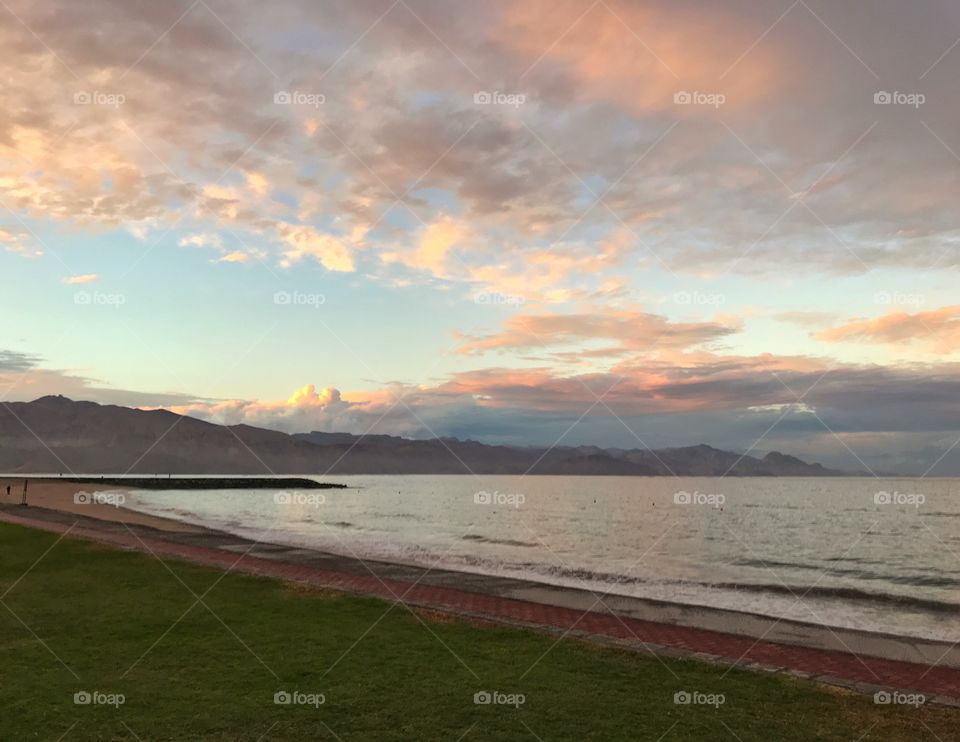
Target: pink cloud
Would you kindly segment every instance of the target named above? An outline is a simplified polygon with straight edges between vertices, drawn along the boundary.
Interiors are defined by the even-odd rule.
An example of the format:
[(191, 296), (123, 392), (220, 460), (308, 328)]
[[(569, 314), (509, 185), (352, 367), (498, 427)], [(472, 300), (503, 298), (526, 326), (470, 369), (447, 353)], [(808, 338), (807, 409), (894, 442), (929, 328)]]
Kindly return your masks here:
[(678, 117), (696, 110), (674, 106), (673, 93), (684, 90), (723, 92), (731, 105), (741, 105), (769, 96), (784, 77), (784, 62), (768, 46), (742, 58), (728, 78), (719, 78), (753, 43), (756, 37), (750, 28), (737, 21), (735, 14), (718, 7), (704, 5), (689, 9), (675, 3), (616, 0), (592, 6), (576, 0), (522, 0), (505, 4), (498, 34), (505, 44), (525, 57), (526, 73), (533, 79), (553, 66), (569, 67), (576, 82), (576, 95), (593, 100), (612, 101), (637, 114), (668, 110)]
[(948, 354), (956, 352), (960, 346), (960, 305), (952, 305), (929, 311), (912, 313), (892, 312), (873, 319), (857, 318), (835, 327), (817, 333), (815, 338), (827, 342), (850, 342), (892, 344), (915, 344), (928, 345), (935, 353)]
[(659, 315), (627, 310), (608, 310), (601, 313), (517, 315), (507, 319), (501, 332), (485, 336), (467, 337), (457, 351), (466, 354), (477, 354), (491, 351), (547, 349), (596, 341), (612, 341), (616, 344), (599, 352), (599, 355), (620, 356), (630, 353), (659, 351), (665, 348), (677, 349), (692, 347), (719, 340), (737, 331), (736, 319), (730, 318), (727, 323), (714, 322), (674, 323)]

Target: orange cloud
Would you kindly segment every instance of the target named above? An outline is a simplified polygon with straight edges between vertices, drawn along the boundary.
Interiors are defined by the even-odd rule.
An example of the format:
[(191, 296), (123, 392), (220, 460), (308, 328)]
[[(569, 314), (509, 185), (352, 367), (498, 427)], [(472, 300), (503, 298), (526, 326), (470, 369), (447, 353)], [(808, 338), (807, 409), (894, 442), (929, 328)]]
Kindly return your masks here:
[(222, 249), (223, 245), (222, 237), (218, 234), (214, 233), (201, 233), (191, 235), (180, 239), (177, 244), (183, 247), (189, 246), (196, 247), (210, 247), (216, 249)]
[(84, 274), (82, 275), (77, 275), (66, 277), (61, 280), (62, 283), (70, 285), (77, 284), (83, 284), (96, 281), (98, 278), (98, 274)]
[(246, 253), (236, 251), (225, 254), (214, 262), (221, 263), (244, 263), (249, 261), (250, 256)]
[(579, 84), (579, 96), (595, 100), (612, 101), (633, 112), (643, 113), (668, 109), (680, 113), (694, 109), (674, 106), (673, 94), (679, 91), (721, 92), (731, 104), (752, 101), (770, 93), (778, 76), (778, 63), (765, 48), (755, 48), (738, 63), (728, 78), (717, 80), (755, 42), (755, 36), (733, 14), (715, 6), (685, 10), (669, 2), (635, 2), (615, 0), (591, 6), (579, 0), (521, 0), (507, 4), (498, 38), (527, 57), (534, 70), (558, 63), (571, 68)]
[(844, 341), (889, 344), (907, 344), (920, 343), (930, 345), (935, 352), (944, 354), (953, 353), (960, 347), (960, 305), (952, 305), (929, 311), (913, 313), (893, 312), (874, 319), (856, 318), (842, 325), (817, 333), (815, 338), (827, 342), (840, 342)]
[(255, 195), (262, 198), (268, 194), (270, 189), (270, 185), (268, 179), (261, 173), (252, 171), (248, 171), (245, 175), (248, 187), (252, 190)]
[(675, 349), (696, 346), (725, 337), (737, 331), (734, 324), (721, 324), (716, 322), (674, 323), (659, 315), (624, 310), (602, 313), (518, 315), (504, 321), (504, 331), (491, 335), (467, 338), (457, 352), (468, 354), (478, 354), (490, 351), (547, 349), (559, 346), (580, 345), (593, 341), (614, 341), (614, 346), (588, 352), (596, 356), (620, 356), (625, 354), (671, 348)]
[(352, 272), (355, 268), (353, 257), (349, 248), (343, 241), (330, 235), (325, 235), (308, 226), (283, 223), (278, 226), (279, 233), (289, 247), (284, 251), (282, 265), (287, 266), (299, 262), (305, 257), (311, 257), (331, 271), (342, 272)]
[[(277, 401), (231, 400), (213, 403), (197, 402), (168, 408), (176, 412), (223, 424), (247, 424), (292, 432), (323, 431), (425, 435), (441, 420), (468, 421), (486, 412), (579, 416), (600, 397), (621, 415), (636, 415), (725, 410), (748, 410), (796, 402), (784, 384), (801, 394), (823, 377), (824, 364), (814, 359), (763, 355), (756, 357), (724, 356), (707, 353), (667, 362), (631, 360), (602, 372), (565, 375), (549, 368), (519, 368), (493, 367), (454, 374), (450, 379), (430, 387), (396, 384), (373, 390), (345, 393), (331, 387), (319, 389), (309, 383), (286, 399)], [(849, 366), (819, 381), (818, 391), (825, 392), (850, 373)], [(608, 416), (607, 410), (597, 408), (596, 415)]]
[(383, 254), (383, 261), (388, 262), (398, 262), (415, 269), (425, 271), (438, 278), (446, 278), (450, 276), (447, 265), (449, 253), (458, 246), (462, 246), (471, 235), (467, 225), (447, 215), (442, 215), (422, 229), (416, 249), (409, 252), (392, 252)]
[[(558, 303), (594, 293), (600, 296), (616, 294), (624, 286), (615, 279), (603, 279), (602, 272), (616, 267), (635, 245), (635, 237), (627, 230), (621, 229), (583, 249), (568, 248), (564, 250), (555, 245), (548, 249), (523, 249), (507, 250), (504, 245), (498, 245), (495, 250), (491, 250), (490, 261), (480, 266), (471, 266), (468, 272), (469, 280), (481, 283), (481, 292), (497, 292), (521, 302), (533, 302)], [(599, 282), (596, 292), (591, 292), (588, 284), (592, 278)]]
[(339, 390), (327, 387), (317, 391), (314, 385), (308, 384), (297, 390), (287, 400), (261, 402), (257, 400), (229, 400), (212, 403), (194, 403), (169, 407), (173, 412), (209, 420), (222, 424), (248, 424), (297, 431), (305, 431), (313, 429), (324, 419), (334, 420), (351, 405), (342, 400)]
[(30, 258), (41, 257), (43, 254), (42, 250), (31, 247), (27, 244), (28, 236), (26, 230), (16, 227), (0, 227), (0, 244), (4, 245), (6, 251)]

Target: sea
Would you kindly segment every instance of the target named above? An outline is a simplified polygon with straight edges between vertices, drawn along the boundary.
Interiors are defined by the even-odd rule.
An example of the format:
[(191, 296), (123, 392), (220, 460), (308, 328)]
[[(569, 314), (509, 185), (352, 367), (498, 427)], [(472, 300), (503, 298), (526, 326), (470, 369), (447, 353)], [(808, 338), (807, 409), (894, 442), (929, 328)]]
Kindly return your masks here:
[(521, 579), (623, 595), (756, 613), (810, 623), (960, 642), (960, 479), (794, 478), (697, 478), (580, 476), (362, 475), (318, 478), (346, 485), (346, 489), (296, 490), (127, 491), (126, 507), (271, 543), (294, 545), (353, 557)]

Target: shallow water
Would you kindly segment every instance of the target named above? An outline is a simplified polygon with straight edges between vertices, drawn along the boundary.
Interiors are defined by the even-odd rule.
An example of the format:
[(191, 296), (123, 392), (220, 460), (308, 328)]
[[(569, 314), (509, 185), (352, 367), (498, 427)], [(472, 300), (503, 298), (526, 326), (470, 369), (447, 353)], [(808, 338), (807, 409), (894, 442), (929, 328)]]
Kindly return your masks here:
[(787, 478), (677, 478), (517, 476), (426, 476), (344, 476), (331, 479), (351, 486), (349, 490), (295, 491), (279, 494), (269, 491), (128, 492), (127, 507), (273, 542), (307, 546), (339, 554), (507, 576), (622, 594), (748, 611), (816, 623), (960, 641), (960, 479)]

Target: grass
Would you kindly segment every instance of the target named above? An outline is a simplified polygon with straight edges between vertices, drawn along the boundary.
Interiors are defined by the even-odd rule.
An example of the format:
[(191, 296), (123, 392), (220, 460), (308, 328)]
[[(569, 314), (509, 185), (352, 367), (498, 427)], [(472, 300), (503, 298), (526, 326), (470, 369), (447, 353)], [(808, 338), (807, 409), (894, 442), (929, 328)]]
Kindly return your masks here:
[[(12, 525), (0, 524), (0, 659), (0, 739), (5, 740), (324, 740), (742, 740), (893, 740), (954, 739), (960, 715), (943, 709), (874, 706), (871, 699), (793, 680), (626, 652), (521, 630), (459, 622), (382, 601), (307, 590), (277, 581), (230, 574), (177, 561), (162, 563), (149, 555), (110, 549)], [(675, 705), (674, 693), (681, 690), (724, 695), (722, 706)], [(526, 696), (522, 706), (475, 705), (474, 694), (483, 690)], [(274, 694), (281, 691), (324, 694), (320, 707), (274, 704)], [(124, 695), (123, 705), (76, 705), (73, 694), (82, 691)]]

